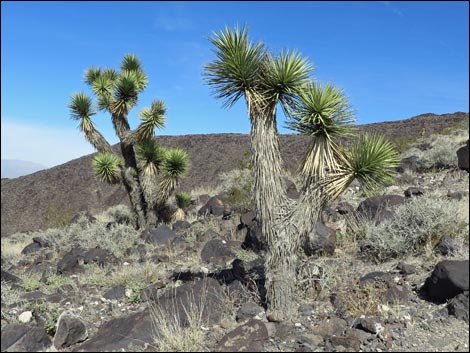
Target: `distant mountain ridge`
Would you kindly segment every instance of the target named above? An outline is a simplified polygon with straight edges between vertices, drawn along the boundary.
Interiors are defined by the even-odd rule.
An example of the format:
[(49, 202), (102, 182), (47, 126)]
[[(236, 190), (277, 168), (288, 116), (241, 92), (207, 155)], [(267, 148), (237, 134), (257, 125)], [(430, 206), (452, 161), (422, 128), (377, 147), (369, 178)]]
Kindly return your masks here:
[(41, 164), (29, 161), (22, 160), (8, 159), (1, 159), (1, 178), (14, 178), (22, 176), (33, 173), (48, 168)]
[[(38, 230), (46, 226), (45, 215), (50, 209), (73, 213), (84, 210), (94, 213), (102, 212), (111, 206), (122, 203), (129, 204), (127, 193), (121, 185), (108, 185), (99, 181), (94, 177), (91, 167), (91, 160), (95, 154), (90, 154), (55, 167), (17, 178), (1, 180), (1, 235), (7, 236), (16, 232)], [(182, 181), (178, 189), (188, 192), (199, 187), (216, 186), (219, 174), (239, 167), (240, 163), (247, 160), (249, 151), (249, 134), (208, 134), (205, 135), (157, 136), (157, 142), (166, 147), (180, 147), (188, 152), (190, 160), (190, 168), (186, 177)], [(456, 113), (439, 115), (428, 113), (404, 120), (358, 125), (359, 132), (373, 132), (385, 135), (390, 140), (416, 137), (423, 133), (430, 135), (468, 121), (469, 113), (456, 112)], [(281, 151), (287, 169), (294, 172), (309, 145), (310, 137), (290, 134), (280, 136)], [(113, 149), (119, 154), (119, 146), (114, 144)]]

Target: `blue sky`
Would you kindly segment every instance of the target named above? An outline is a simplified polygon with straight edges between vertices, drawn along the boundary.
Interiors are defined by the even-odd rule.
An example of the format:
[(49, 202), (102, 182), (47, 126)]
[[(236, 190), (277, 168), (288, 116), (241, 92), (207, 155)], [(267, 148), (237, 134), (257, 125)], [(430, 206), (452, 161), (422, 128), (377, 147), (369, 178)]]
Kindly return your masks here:
[[(118, 67), (124, 53), (134, 53), (139, 57), (149, 78), (149, 84), (130, 116), (131, 128), (138, 125), (138, 112), (156, 98), (164, 100), (168, 107), (167, 127), (156, 135), (171, 135), (213, 133), (249, 133), (249, 124), (244, 103), (240, 102), (230, 110), (225, 110), (214, 98), (202, 79), (203, 66), (215, 57), (208, 39), (213, 32), (237, 24), (248, 24), (252, 40), (261, 40), (272, 50), (297, 49), (315, 64), (314, 79), (328, 81), (343, 88), (357, 112), (359, 124), (402, 119), (428, 112), (440, 114), (469, 110), (469, 6), (467, 2), (234, 2), (33, 2), (1, 1), (1, 89), (2, 159), (31, 160), (49, 167), (94, 152), (76, 129), (77, 122), (71, 120), (67, 106), (71, 94), (78, 91), (89, 92), (82, 79), (84, 70), (91, 66)], [(117, 143), (108, 115), (100, 114), (94, 120), (97, 127), (111, 143)], [(282, 133), (289, 133), (280, 116), (279, 127)]]

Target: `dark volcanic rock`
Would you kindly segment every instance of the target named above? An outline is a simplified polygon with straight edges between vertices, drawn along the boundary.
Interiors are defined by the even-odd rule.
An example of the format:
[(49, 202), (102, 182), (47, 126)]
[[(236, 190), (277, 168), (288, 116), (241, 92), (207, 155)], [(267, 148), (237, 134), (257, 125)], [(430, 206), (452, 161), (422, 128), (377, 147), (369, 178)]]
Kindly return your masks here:
[(205, 243), (205, 244), (201, 252), (201, 259), (206, 263), (212, 263), (216, 265), (225, 265), (235, 259), (235, 252), (237, 249), (241, 249), (241, 242), (235, 241), (227, 241), (219, 239), (214, 239)]
[(404, 204), (405, 200), (404, 196), (394, 195), (385, 195), (381, 196), (376, 196), (368, 198), (361, 202), (358, 207), (357, 211), (363, 215), (372, 219), (374, 219), (378, 213), (382, 210), (388, 209), (391, 207), (399, 205)]
[(458, 161), (458, 166), (459, 168), (464, 170), (469, 171), (469, 141), (468, 139), (465, 146), (460, 148), (456, 153), (457, 153)]
[(105, 293), (104, 293), (103, 297), (106, 299), (111, 300), (116, 300), (124, 297), (125, 295), (125, 289), (123, 286), (119, 285), (112, 288)]
[(223, 216), (225, 208), (224, 203), (218, 196), (213, 196), (215, 197), (210, 198), (204, 206), (199, 209), (198, 214), (198, 215), (203, 216), (210, 215), (219, 216)]
[(180, 221), (177, 221), (172, 225), (173, 231), (178, 232), (182, 230), (183, 230), (187, 229), (191, 227), (191, 225), (189, 222), (182, 220), (178, 220)]
[(423, 292), (431, 299), (439, 302), (443, 302), (469, 290), (469, 260), (455, 261), (446, 260), (438, 263), (434, 269), (430, 277), (427, 278), (423, 287)]
[(459, 319), (461, 319), (468, 323), (469, 323), (469, 294), (468, 292), (462, 293), (458, 295), (450, 300), (447, 306), (449, 315), (452, 315)]
[(11, 285), (12, 284), (17, 284), (22, 283), (21, 279), (18, 277), (10, 273), (3, 270), (1, 270), (1, 282), (4, 282)]
[(132, 351), (139, 347), (144, 348), (146, 344), (153, 344), (156, 333), (153, 326), (150, 314), (148, 308), (144, 311), (131, 314), (127, 316), (111, 320), (102, 325), (98, 331), (93, 337), (77, 347), (73, 351), (84, 352), (97, 352), (120, 351)]
[(75, 316), (68, 312), (65, 312), (60, 315), (57, 325), (57, 330), (54, 337), (54, 346), (58, 349), (71, 346), (72, 345), (84, 341), (88, 336), (87, 330), (84, 324)]
[(318, 221), (315, 226), (314, 234), (312, 234), (305, 239), (303, 246), (304, 251), (307, 256), (311, 256), (320, 253), (325, 253), (331, 256), (334, 252), (336, 247), (336, 231), (333, 229), (326, 226), (320, 221)]
[(422, 188), (414, 187), (408, 187), (404, 192), (405, 197), (410, 198), (416, 196), (421, 196), (424, 194), (424, 190)]
[(262, 321), (252, 319), (246, 323), (238, 327), (224, 336), (217, 345), (215, 350), (219, 352), (263, 352), (263, 342), (269, 339), (267, 328)]
[(434, 250), (439, 253), (443, 255), (453, 255), (457, 251), (459, 247), (459, 243), (457, 241), (450, 237), (446, 235), (443, 235), (436, 246)]
[(57, 274), (72, 274), (80, 270), (79, 258), (84, 261), (86, 250), (79, 248), (74, 248), (64, 255), (61, 260), (57, 263)]
[(36, 352), (41, 351), (51, 346), (51, 339), (42, 328), (20, 325), (10, 325), (2, 327), (1, 336), (1, 351), (3, 352), (7, 351), (12, 352)]
[(242, 247), (245, 249), (250, 249), (257, 253), (267, 250), (267, 244), (266, 239), (262, 232), (261, 226), (259, 225), (257, 221), (253, 221), (247, 227), (247, 232)]

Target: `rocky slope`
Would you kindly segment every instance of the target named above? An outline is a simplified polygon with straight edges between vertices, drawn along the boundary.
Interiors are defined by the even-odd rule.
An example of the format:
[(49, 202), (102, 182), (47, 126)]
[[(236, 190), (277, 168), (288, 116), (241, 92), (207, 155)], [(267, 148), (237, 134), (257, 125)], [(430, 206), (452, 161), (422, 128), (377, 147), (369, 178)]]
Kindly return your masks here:
[[(118, 185), (112, 186), (103, 184), (95, 179), (90, 166), (93, 154), (70, 161), (65, 164), (18, 178), (1, 180), (1, 233), (2, 237), (21, 231), (30, 231), (47, 228), (51, 223), (51, 218), (68, 218), (80, 211), (87, 210), (93, 213), (98, 213), (114, 205), (128, 202), (128, 197), (123, 187)], [(248, 160), (247, 153), (249, 149), (249, 136), (240, 134), (209, 134), (207, 135), (159, 136), (158, 141), (164, 146), (184, 148), (189, 154), (191, 167), (187, 176), (180, 185), (180, 190), (187, 191), (202, 187), (215, 186), (220, 173), (237, 168), (240, 162)], [(463, 123), (468, 123), (468, 113), (458, 113), (438, 115), (432, 114), (425, 114), (404, 120), (363, 125), (359, 126), (360, 132), (375, 132), (385, 135), (393, 141), (404, 142), (415, 139), (423, 133), (429, 135)], [(294, 171), (307, 148), (309, 139), (307, 136), (291, 135), (280, 136), (282, 156), (289, 170)], [(114, 145), (115, 152), (119, 150), (117, 145)]]

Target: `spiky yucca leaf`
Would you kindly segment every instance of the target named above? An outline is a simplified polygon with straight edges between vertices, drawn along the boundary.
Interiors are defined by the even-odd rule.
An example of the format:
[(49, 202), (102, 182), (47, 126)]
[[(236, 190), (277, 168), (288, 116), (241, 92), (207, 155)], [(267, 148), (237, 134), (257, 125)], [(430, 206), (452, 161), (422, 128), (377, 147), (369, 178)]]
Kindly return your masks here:
[(112, 94), (113, 90), (113, 81), (108, 77), (104, 75), (101, 75), (95, 79), (91, 85), (92, 87), (93, 92), (99, 97), (104, 96), (104, 97), (108, 97)]
[(84, 76), (84, 80), (87, 84), (91, 86), (95, 80), (97, 78), (101, 75), (102, 71), (99, 67), (91, 67), (86, 70), (85, 71)]
[(108, 79), (112, 82), (114, 83), (114, 81), (118, 78), (119, 74), (115, 69), (109, 68), (107, 68), (103, 70), (102, 71), (101, 77), (102, 76)]
[(139, 165), (139, 169), (143, 171), (147, 170), (149, 171), (154, 170), (154, 173), (148, 173), (156, 176), (159, 172), (161, 167), (166, 159), (167, 152), (166, 149), (158, 145), (153, 138), (144, 141), (137, 145), (136, 151), (136, 155)]
[(141, 71), (142, 69), (142, 65), (140, 61), (136, 55), (132, 54), (125, 54), (123, 59), (121, 63), (121, 70), (123, 71), (127, 70), (132, 71)]
[(150, 139), (154, 134), (156, 128), (163, 129), (166, 119), (165, 115), (166, 111), (166, 107), (162, 101), (157, 100), (157, 101), (152, 102), (151, 109), (145, 108), (140, 112), (141, 119), (141, 123), (135, 131), (129, 138), (135, 142), (140, 141), (144, 141)]
[(136, 75), (131, 71), (125, 71), (120, 74), (115, 83), (114, 88), (114, 103), (112, 107), (114, 113), (121, 115), (127, 114), (132, 107), (137, 103), (137, 101), (139, 90), (139, 84), (136, 79)]
[(247, 93), (251, 91), (258, 82), (258, 78), (257, 74), (261, 63), (266, 53), (263, 43), (254, 43), (249, 40), (248, 35), (248, 31), (246, 27), (240, 29), (238, 26), (233, 30), (227, 27), (224, 31), (217, 33), (210, 40), (212, 44), (216, 47), (215, 53), (217, 57), (215, 60), (205, 66), (204, 74), (206, 83), (212, 87), (217, 99), (221, 99), (225, 107), (231, 107), (236, 101)]
[(326, 177), (328, 173), (336, 172), (339, 168), (337, 157), (338, 153), (339, 153), (338, 148), (335, 143), (320, 135), (321, 136), (315, 136), (311, 142), (310, 147), (305, 156), (302, 166), (301, 173), (305, 183), (318, 182)]
[(181, 177), (185, 174), (188, 166), (188, 157), (187, 153), (183, 150), (179, 148), (173, 148), (167, 150), (166, 158), (163, 165), (163, 168), (167, 177), (176, 180)]
[(103, 181), (112, 184), (116, 183), (120, 181), (120, 167), (122, 163), (121, 159), (114, 155), (110, 153), (99, 153), (93, 158), (92, 165), (94, 171), (96, 176)]
[(268, 59), (263, 61), (263, 72), (260, 76), (262, 83), (265, 97), (276, 102), (281, 101), (284, 108), (291, 103), (293, 98), (297, 95), (299, 91), (306, 83), (313, 68), (312, 64), (305, 58), (295, 51), (283, 51), (280, 55), (273, 57), (268, 56)]
[(346, 161), (346, 170), (360, 181), (365, 191), (372, 191), (380, 187), (392, 182), (395, 173), (394, 169), (399, 163), (398, 153), (394, 148), (392, 144), (382, 136), (374, 134), (363, 134), (351, 149)]
[(75, 120), (79, 120), (84, 118), (88, 118), (95, 114), (92, 108), (92, 99), (88, 96), (81, 92), (73, 94), (70, 101), (68, 106), (71, 112), (71, 117)]
[(180, 193), (176, 193), (175, 198), (178, 208), (183, 209), (187, 207), (191, 204), (191, 195), (187, 194), (189, 193), (182, 192), (178, 192)]
[(304, 134), (315, 136), (324, 136), (330, 140), (347, 136), (352, 134), (352, 123), (355, 121), (354, 116), (354, 112), (347, 98), (344, 94), (341, 89), (333, 86), (329, 83), (325, 85), (318, 83), (310, 82), (307, 86), (302, 89), (299, 94), (298, 99), (291, 109), (289, 116), (290, 120), (287, 124), (289, 128)]

